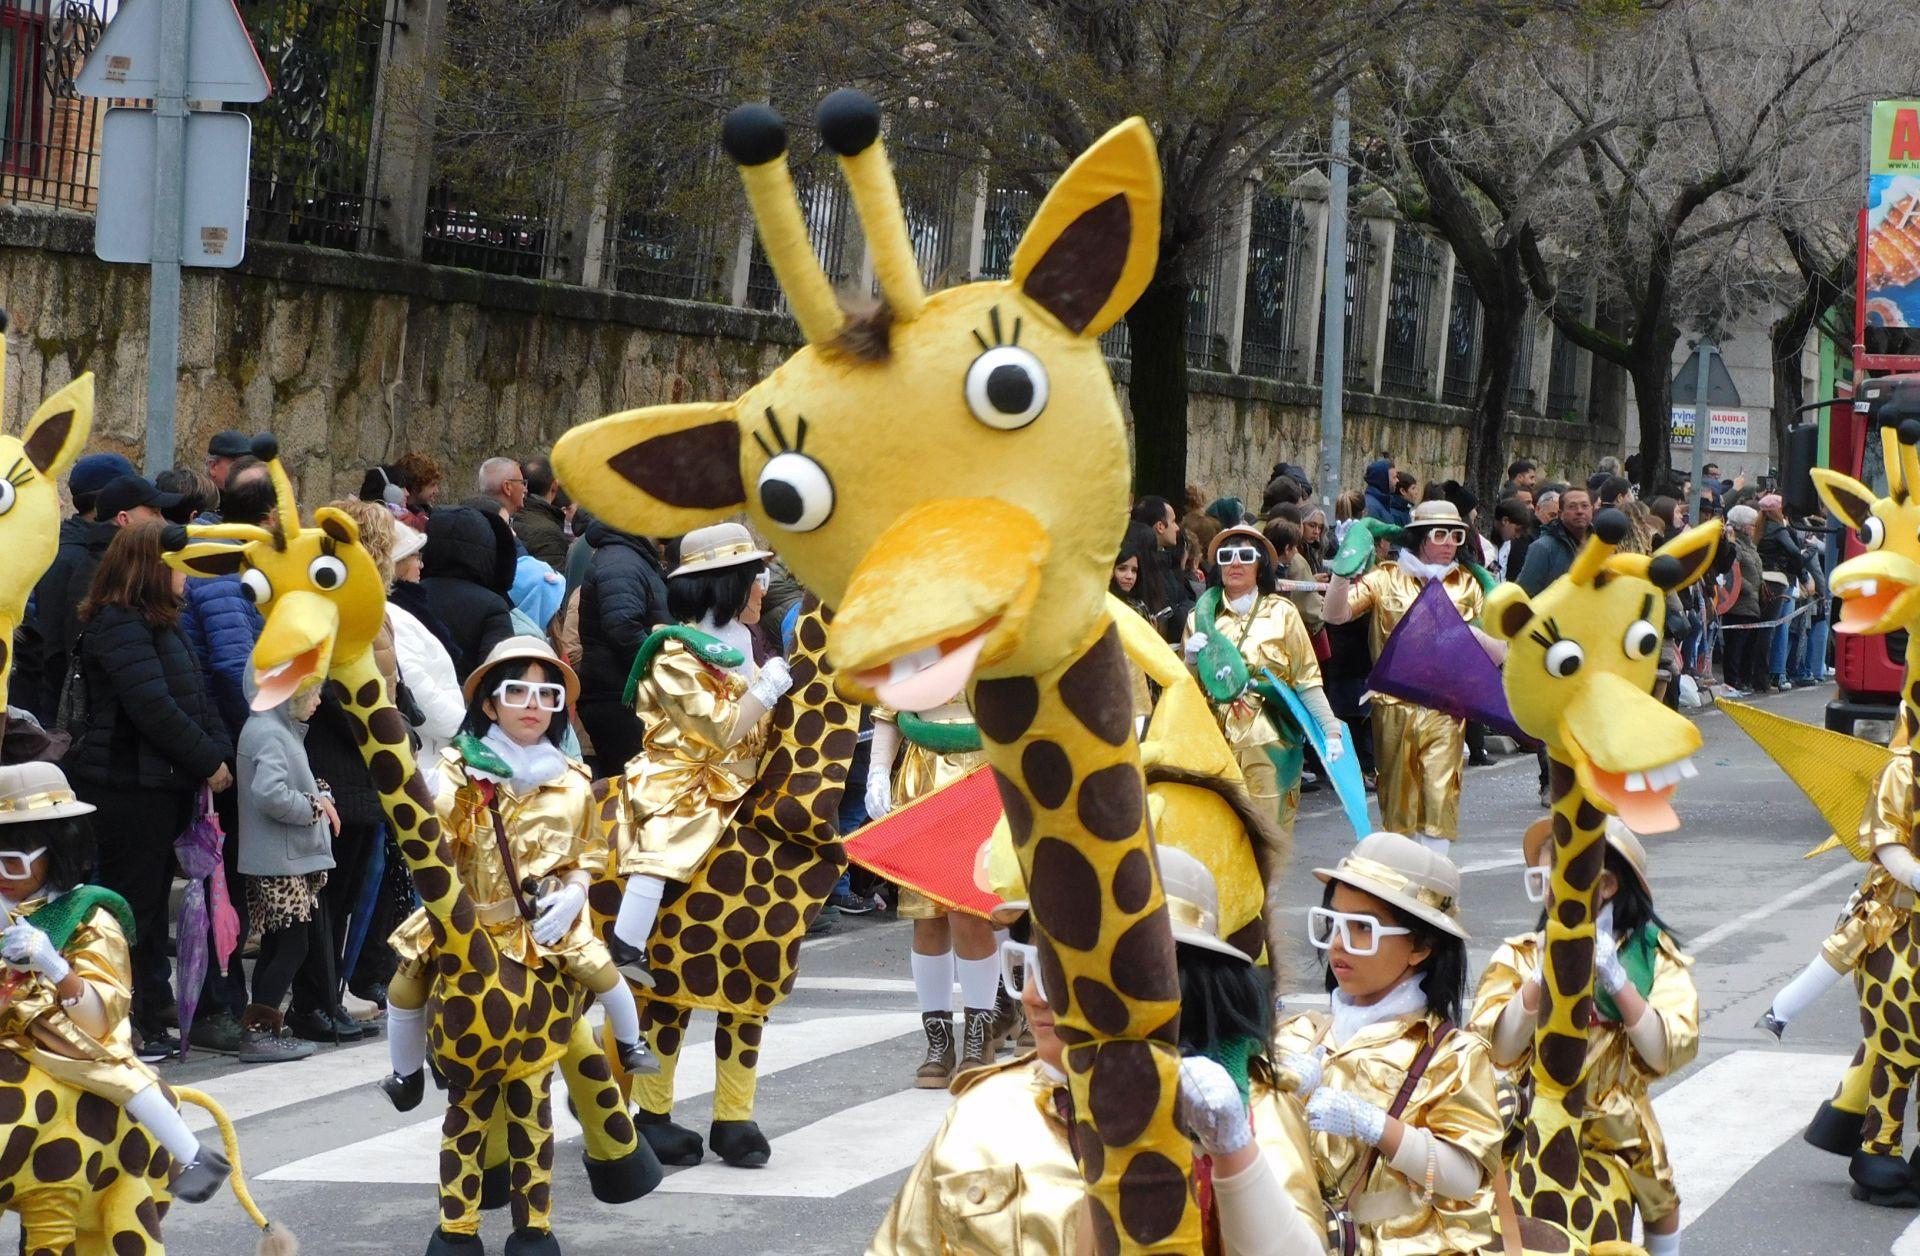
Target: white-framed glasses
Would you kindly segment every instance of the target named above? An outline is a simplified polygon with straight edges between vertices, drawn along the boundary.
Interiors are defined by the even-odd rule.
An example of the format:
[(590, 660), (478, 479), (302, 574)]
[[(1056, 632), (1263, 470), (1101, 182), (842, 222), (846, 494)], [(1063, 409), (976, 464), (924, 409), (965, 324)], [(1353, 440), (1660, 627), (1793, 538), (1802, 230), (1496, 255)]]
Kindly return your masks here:
[(1552, 868), (1545, 866), (1528, 866), (1523, 873), (1526, 896), (1531, 903), (1540, 904), (1547, 903), (1552, 873)]
[(1216, 551), (1216, 560), (1219, 565), (1241, 564), (1258, 565), (1263, 555), (1259, 548), (1251, 545), (1241, 546), (1223, 546)]
[(502, 708), (521, 709), (536, 706), (543, 711), (558, 712), (564, 708), (566, 700), (566, 688), (563, 684), (515, 680), (505, 680), (496, 687), (493, 696)]
[(1410, 935), (1411, 930), (1405, 927), (1385, 925), (1372, 914), (1342, 912), (1323, 907), (1312, 907), (1308, 917), (1308, 934), (1310, 942), (1318, 949), (1329, 950), (1337, 936), (1347, 954), (1358, 956), (1369, 956), (1377, 953), (1380, 939), (1387, 936)]
[(764, 593), (770, 589), (771, 579), (771, 570), (764, 567), (755, 575), (754, 584)]
[(0, 851), (0, 876), (10, 880), (24, 880), (31, 876), (34, 863), (47, 853), (48, 848), (42, 847), (28, 852)]
[(1428, 537), (1433, 540), (1444, 541), (1450, 541), (1456, 545), (1465, 543), (1467, 538), (1467, 530), (1463, 527), (1446, 527), (1428, 529)]
[(1002, 978), (1009, 994), (1016, 998), (1020, 996), (1030, 982), (1041, 1002), (1048, 1002), (1042, 981), (1037, 945), (1010, 940), (1001, 943), (1000, 954)]

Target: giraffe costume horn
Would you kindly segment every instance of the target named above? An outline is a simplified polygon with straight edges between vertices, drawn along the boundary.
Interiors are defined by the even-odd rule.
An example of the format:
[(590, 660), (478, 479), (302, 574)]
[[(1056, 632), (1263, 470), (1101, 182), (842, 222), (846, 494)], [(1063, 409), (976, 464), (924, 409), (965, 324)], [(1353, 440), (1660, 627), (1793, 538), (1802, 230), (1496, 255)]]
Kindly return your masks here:
[(766, 255), (805, 339), (812, 344), (826, 344), (836, 340), (846, 321), (828, 278), (812, 248), (807, 222), (787, 164), (787, 138), (784, 120), (766, 104), (755, 104), (738, 107), (724, 121), (721, 142), (738, 167)]

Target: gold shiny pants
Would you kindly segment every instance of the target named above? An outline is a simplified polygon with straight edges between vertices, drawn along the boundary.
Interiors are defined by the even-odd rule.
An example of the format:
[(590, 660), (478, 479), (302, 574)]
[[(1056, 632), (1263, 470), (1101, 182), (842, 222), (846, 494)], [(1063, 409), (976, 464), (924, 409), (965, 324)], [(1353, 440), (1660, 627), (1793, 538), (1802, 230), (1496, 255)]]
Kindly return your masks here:
[(1247, 792), (1258, 808), (1275, 819), (1278, 848), (1258, 853), (1259, 864), (1266, 877), (1265, 896), (1262, 914), (1270, 947), (1286, 934), (1285, 907), (1285, 873), (1288, 868), (1301, 790), (1301, 774), (1304, 761), (1303, 748), (1270, 744), (1234, 747)]
[[(715, 1085), (712, 1108), (714, 1121), (746, 1121), (752, 1119), (757, 1086), (757, 1068), (765, 1019), (740, 1013), (718, 1012), (716, 1018), (714, 1043), (715, 1063)], [(632, 1096), (645, 1112), (660, 1116), (670, 1115), (673, 1106), (675, 1073), (692, 1011), (656, 1000), (642, 998), (643, 1027), (660, 1067), (656, 1074), (631, 1078)]]
[(1439, 712), (1375, 695), (1371, 704), (1378, 776), (1378, 795), (1383, 828), (1409, 836), (1425, 835), (1457, 839), (1465, 723)]

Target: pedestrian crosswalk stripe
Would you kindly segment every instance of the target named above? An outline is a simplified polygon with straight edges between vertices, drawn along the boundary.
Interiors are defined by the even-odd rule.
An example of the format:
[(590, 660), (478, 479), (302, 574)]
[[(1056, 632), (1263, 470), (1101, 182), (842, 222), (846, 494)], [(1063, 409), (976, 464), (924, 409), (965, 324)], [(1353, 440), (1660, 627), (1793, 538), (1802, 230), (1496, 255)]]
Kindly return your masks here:
[[(949, 1097), (944, 1091), (907, 1089), (839, 1112), (771, 1140), (772, 1158), (766, 1167), (749, 1173), (712, 1161), (667, 1177), (658, 1189), (661, 1193), (800, 1198), (832, 1198), (912, 1165), (935, 1134), (948, 1109)], [(861, 1131), (856, 1139), (848, 1139), (849, 1128)]]
[[(256, 1066), (196, 1083), (198, 1088), (215, 1099), (236, 1122), (328, 1096), (377, 1079), (388, 1070), (388, 1047), (383, 1039), (318, 1053), (292, 1066), (284, 1063)], [(214, 1123), (211, 1115), (197, 1106), (186, 1105), (182, 1113), (190, 1129), (209, 1129)]]

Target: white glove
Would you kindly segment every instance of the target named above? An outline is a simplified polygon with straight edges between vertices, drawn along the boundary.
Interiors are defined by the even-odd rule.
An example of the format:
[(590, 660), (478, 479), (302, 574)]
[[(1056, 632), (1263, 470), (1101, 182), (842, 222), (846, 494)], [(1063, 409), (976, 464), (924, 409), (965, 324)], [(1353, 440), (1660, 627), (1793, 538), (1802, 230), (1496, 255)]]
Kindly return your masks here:
[(765, 707), (771, 709), (792, 686), (791, 673), (785, 660), (775, 656), (762, 665), (757, 677), (748, 688), (748, 692)]
[(1326, 747), (1324, 752), (1321, 756), (1324, 765), (1330, 767), (1342, 760), (1345, 754), (1345, 745), (1338, 728), (1326, 732)]
[(586, 891), (576, 882), (563, 882), (560, 888), (536, 900), (535, 906), (540, 912), (530, 927), (535, 941), (542, 945), (551, 946), (563, 938), (572, 927), (586, 904)]
[(1314, 1131), (1338, 1137), (1354, 1138), (1370, 1146), (1376, 1146), (1384, 1135), (1387, 1113), (1380, 1107), (1352, 1092), (1322, 1089), (1314, 1092), (1307, 1102), (1308, 1124)]
[(888, 814), (893, 808), (890, 772), (869, 766), (865, 795), (865, 804), (869, 820), (877, 820)]
[(1218, 1062), (1204, 1056), (1187, 1056), (1181, 1060), (1179, 1093), (1176, 1106), (1177, 1122), (1207, 1155), (1228, 1155), (1245, 1147), (1254, 1139), (1246, 1107), (1234, 1080)]
[(1612, 937), (1604, 930), (1597, 930), (1594, 943), (1594, 955), (1597, 979), (1608, 995), (1616, 995), (1628, 984), (1630, 977), (1618, 956), (1617, 945)]
[(38, 973), (57, 985), (71, 973), (71, 966), (44, 931), (24, 921), (9, 926), (0, 936), (0, 956), (12, 967)]
[(1183, 650), (1190, 661), (1196, 658), (1201, 651), (1205, 648), (1210, 639), (1207, 633), (1195, 632), (1188, 637), (1184, 643)]
[(1324, 1044), (1316, 1047), (1309, 1053), (1284, 1053), (1279, 1063), (1279, 1074), (1284, 1082), (1290, 1082), (1293, 1093), (1305, 1097), (1316, 1092), (1320, 1086), (1324, 1075), (1324, 1061), (1328, 1052)]

